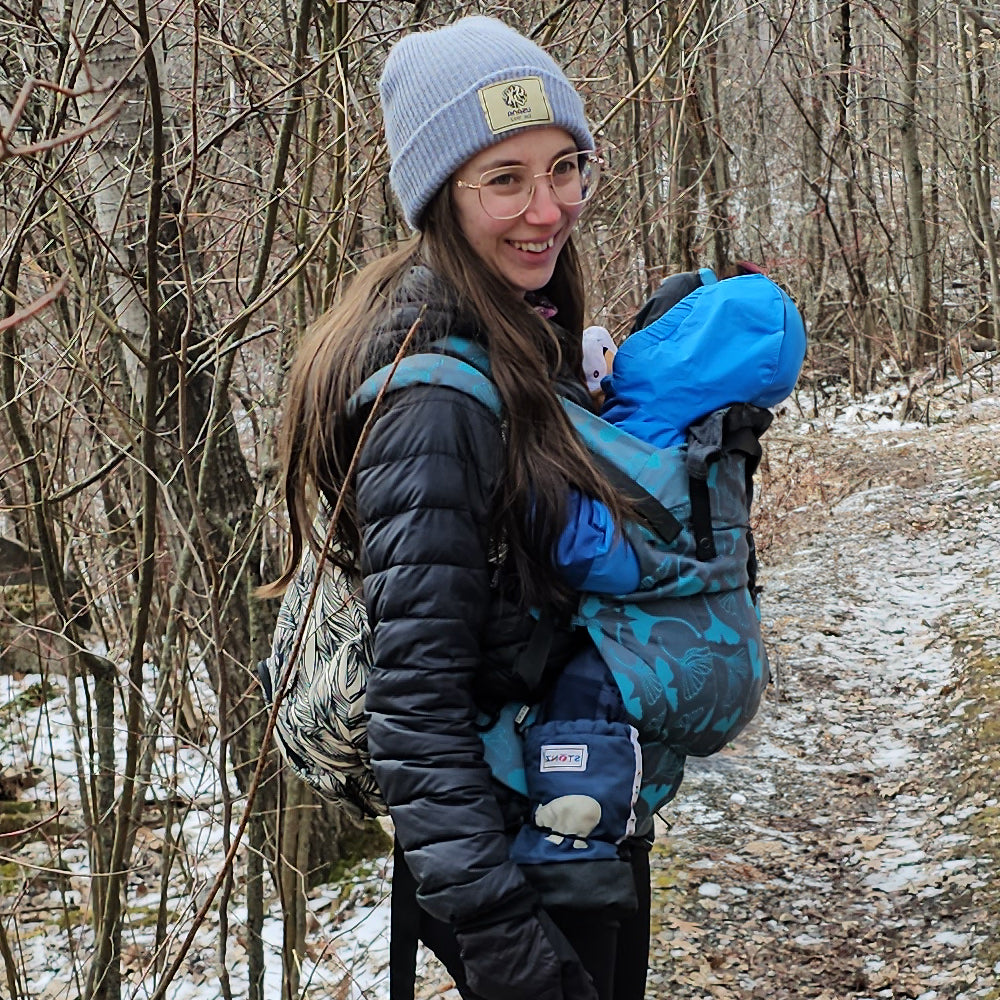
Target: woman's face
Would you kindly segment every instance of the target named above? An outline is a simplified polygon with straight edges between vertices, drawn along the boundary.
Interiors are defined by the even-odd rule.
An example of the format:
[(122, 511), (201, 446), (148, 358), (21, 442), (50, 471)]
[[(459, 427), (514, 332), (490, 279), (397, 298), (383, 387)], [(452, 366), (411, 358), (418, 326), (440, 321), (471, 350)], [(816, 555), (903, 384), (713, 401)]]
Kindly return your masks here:
[[(453, 194), (459, 226), (471, 246), (488, 267), (521, 293), (542, 289), (552, 277), (556, 261), (582, 210), (582, 205), (566, 206), (556, 199), (546, 177), (536, 177), (533, 195), (526, 211), (514, 219), (496, 220), (484, 210), (477, 190), (455, 185)], [(576, 144), (569, 133), (557, 127), (549, 126), (527, 130), (486, 149), (470, 159), (456, 173), (453, 179), (469, 184), (478, 184), (484, 171), (515, 165), (527, 168), (531, 175), (545, 174), (559, 156), (576, 151)]]

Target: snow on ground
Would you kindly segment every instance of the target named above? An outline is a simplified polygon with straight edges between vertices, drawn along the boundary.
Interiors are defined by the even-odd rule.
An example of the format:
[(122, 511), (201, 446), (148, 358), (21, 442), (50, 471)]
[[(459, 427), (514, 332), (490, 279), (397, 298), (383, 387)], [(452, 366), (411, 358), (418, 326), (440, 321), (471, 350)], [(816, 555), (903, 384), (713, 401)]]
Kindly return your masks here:
[[(914, 395), (896, 385), (865, 401), (809, 413), (810, 401), (782, 413), (769, 435), (760, 511), (772, 543), (763, 556), (763, 613), (775, 678), (759, 717), (733, 747), (707, 760), (691, 762), (682, 792), (666, 811), (654, 855), (654, 933), (648, 996), (676, 998), (960, 998), (987, 997), (1000, 972), (982, 958), (984, 939), (998, 932), (969, 900), (993, 887), (994, 863), (968, 825), (998, 807), (989, 790), (963, 797), (957, 793), (970, 702), (959, 697), (965, 651), (1000, 653), (1000, 486), (997, 480), (1000, 396), (972, 388), (932, 385), (922, 410), (929, 424), (898, 419)], [(91, 937), (84, 917), (90, 891), (64, 678), (54, 678), (55, 698), (32, 698), (40, 678), (0, 676), (0, 747), (5, 773), (37, 768), (37, 785), (20, 793), (62, 807), (66, 823), (56, 842), (37, 841), (0, 860), (0, 882), (8, 936), (32, 998), (79, 997)], [(303, 995), (357, 999), (387, 996), (388, 862), (382, 858), (357, 871), (346, 883), (312, 891)], [(183, 849), (170, 886), (170, 931), (180, 940), (219, 866), (224, 840), (214, 747), (164, 745), (155, 793), (188, 809), (170, 833)], [(148, 996), (156, 981), (150, 967), (159, 894), (158, 863), (168, 831), (152, 822), (140, 832), (125, 935), (126, 996)], [(222, 998), (217, 963), (218, 913), (208, 919), (168, 995), (173, 1000)], [(238, 884), (231, 909), (226, 962), (234, 997), (246, 996), (245, 903)], [(266, 996), (280, 996), (281, 907), (272, 897), (265, 926)], [(458, 1000), (439, 967), (422, 952), (418, 995)]]
[[(996, 876), (997, 772), (979, 789), (964, 781), (979, 753), (962, 693), (969, 652), (1000, 659), (1000, 492), (997, 438), (1000, 402), (995, 396), (954, 407), (945, 423), (905, 424), (881, 418), (862, 423), (855, 408), (834, 425), (778, 433), (822, 438), (809, 458), (798, 445), (792, 451), (823, 474), (824, 503), (808, 504), (787, 521), (784, 541), (765, 555), (763, 614), (777, 676), (766, 704), (748, 733), (715, 758), (693, 763), (658, 848), (662, 883), (649, 996), (684, 998), (949, 998), (995, 997), (1000, 975)], [(980, 713), (997, 718), (995, 700)]]

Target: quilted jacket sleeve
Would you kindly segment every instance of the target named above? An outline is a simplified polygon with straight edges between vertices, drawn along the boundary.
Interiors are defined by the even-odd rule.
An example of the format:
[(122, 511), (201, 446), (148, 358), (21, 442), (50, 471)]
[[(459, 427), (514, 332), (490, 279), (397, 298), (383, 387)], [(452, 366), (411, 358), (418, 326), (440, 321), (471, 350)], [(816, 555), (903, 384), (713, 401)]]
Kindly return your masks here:
[(365, 595), (374, 635), (374, 662), (366, 694), (369, 743), (374, 768), (411, 870), (417, 879), (421, 904), (435, 917), (459, 926), (488, 919), (490, 913), (531, 912), (533, 897), (516, 865), (509, 860), (504, 825), (476, 729), (472, 682), (481, 662), (481, 635), (490, 601), (488, 556), (490, 503), (505, 465), (498, 420), (467, 395), (443, 387), (416, 387), (396, 394), (376, 422), (361, 455), (357, 480), (357, 505), (362, 530)]

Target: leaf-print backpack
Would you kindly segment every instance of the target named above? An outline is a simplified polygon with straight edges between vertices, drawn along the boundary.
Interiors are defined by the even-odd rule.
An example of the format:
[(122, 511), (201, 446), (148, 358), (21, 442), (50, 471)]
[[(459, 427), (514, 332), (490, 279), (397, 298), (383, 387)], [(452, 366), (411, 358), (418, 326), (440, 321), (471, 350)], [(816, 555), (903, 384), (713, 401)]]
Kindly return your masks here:
[(356, 817), (384, 815), (387, 810), (372, 773), (368, 752), (364, 697), (372, 654), (372, 642), (359, 580), (328, 561), (318, 574), (316, 556), (307, 548), (295, 577), (285, 592), (278, 613), (270, 656), (258, 664), (257, 672), (269, 707), (281, 690), (272, 738), (290, 768), (320, 794), (336, 802)]

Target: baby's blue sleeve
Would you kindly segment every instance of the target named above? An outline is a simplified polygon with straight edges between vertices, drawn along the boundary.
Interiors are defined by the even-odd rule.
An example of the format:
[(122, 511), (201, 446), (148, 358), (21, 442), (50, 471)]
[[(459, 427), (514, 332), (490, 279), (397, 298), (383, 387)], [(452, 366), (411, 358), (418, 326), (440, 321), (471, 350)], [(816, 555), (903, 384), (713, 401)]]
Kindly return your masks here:
[(636, 591), (639, 587), (640, 573), (638, 558), (632, 546), (621, 533), (616, 533), (614, 523), (608, 508), (602, 503), (571, 488), (567, 500), (567, 522), (555, 546), (554, 561), (557, 568), (573, 588), (583, 591), (611, 594), (624, 594)]

